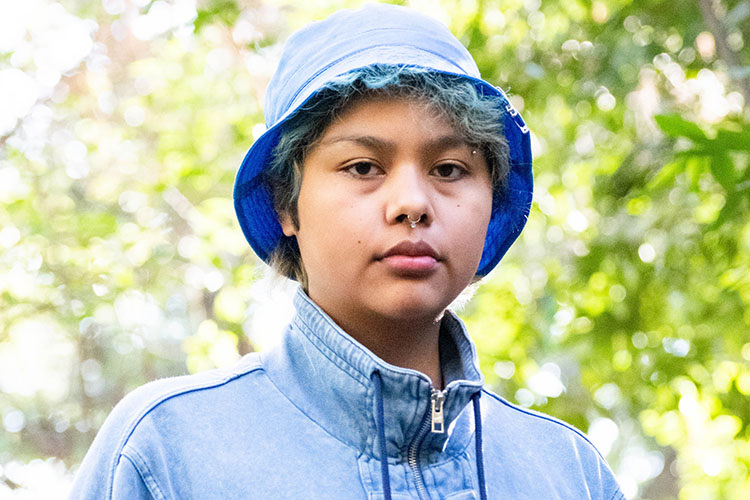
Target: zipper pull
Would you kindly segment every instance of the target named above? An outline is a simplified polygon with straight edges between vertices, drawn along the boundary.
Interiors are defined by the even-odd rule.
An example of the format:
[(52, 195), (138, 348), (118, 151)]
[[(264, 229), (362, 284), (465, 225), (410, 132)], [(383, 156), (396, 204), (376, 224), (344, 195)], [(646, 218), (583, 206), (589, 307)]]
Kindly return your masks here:
[(445, 399), (445, 393), (434, 389), (431, 395), (431, 431), (434, 433), (441, 434), (445, 432), (444, 425), (444, 418), (443, 407)]

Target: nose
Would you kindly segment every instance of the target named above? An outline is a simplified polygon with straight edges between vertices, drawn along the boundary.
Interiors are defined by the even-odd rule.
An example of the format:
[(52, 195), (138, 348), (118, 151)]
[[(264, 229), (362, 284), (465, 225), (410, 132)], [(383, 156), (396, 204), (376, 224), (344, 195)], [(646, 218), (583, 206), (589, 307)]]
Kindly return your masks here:
[(430, 183), (427, 176), (417, 164), (409, 164), (392, 169), (388, 176), (384, 186), (385, 206), (385, 214), (388, 224), (410, 223), (414, 228), (418, 224), (431, 224), (433, 219), (433, 210), (431, 200), (432, 196)]

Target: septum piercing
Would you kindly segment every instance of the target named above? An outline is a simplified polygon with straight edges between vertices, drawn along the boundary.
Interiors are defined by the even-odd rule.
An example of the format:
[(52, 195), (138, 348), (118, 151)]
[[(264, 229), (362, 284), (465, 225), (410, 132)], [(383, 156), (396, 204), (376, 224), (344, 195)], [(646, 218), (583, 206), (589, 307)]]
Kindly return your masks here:
[(415, 228), (417, 224), (421, 221), (422, 217), (423, 216), (420, 216), (415, 220), (412, 219), (410, 215), (407, 215), (407, 219), (411, 226), (411, 228)]

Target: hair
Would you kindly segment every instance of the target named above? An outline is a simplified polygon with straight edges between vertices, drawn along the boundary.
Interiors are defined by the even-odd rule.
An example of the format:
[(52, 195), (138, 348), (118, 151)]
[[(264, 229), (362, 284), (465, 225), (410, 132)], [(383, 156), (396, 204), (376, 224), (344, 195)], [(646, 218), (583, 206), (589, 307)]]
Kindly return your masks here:
[[(505, 112), (494, 96), (486, 96), (469, 80), (461, 76), (435, 72), (425, 68), (390, 65), (373, 65), (344, 74), (328, 83), (299, 108), (284, 124), (269, 167), (264, 174), (264, 181), (269, 187), (277, 214), (289, 216), (295, 227), (299, 227), (297, 204), (302, 182), (303, 166), (307, 155), (327, 129), (346, 108), (363, 99), (374, 96), (407, 99), (422, 103), (429, 110), (437, 113), (448, 121), (469, 143), (483, 154), (488, 166), (494, 193), (502, 192), (509, 170), (509, 149), (503, 130), (501, 118)], [(269, 264), (280, 274), (298, 281), (307, 290), (307, 278), (295, 237), (283, 237), (269, 257)]]

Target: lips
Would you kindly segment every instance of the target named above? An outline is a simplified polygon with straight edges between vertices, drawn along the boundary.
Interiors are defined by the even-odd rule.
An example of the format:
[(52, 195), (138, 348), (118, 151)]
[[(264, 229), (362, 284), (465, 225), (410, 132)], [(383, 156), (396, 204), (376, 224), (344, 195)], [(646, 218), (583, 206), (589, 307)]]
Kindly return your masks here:
[(404, 241), (396, 245), (387, 251), (377, 260), (385, 265), (389, 270), (397, 275), (408, 278), (423, 278), (432, 274), (438, 267), (441, 259), (439, 255), (430, 245), (423, 241), (416, 242)]
[(404, 241), (399, 243), (387, 251), (380, 259), (396, 256), (415, 257), (430, 257), (435, 260), (440, 260), (436, 251), (427, 243), (423, 241), (414, 242), (410, 241)]

